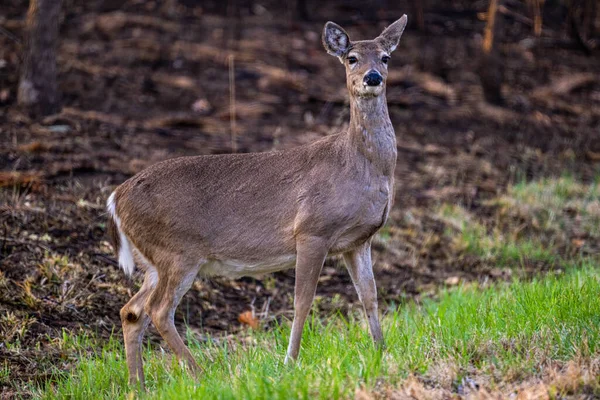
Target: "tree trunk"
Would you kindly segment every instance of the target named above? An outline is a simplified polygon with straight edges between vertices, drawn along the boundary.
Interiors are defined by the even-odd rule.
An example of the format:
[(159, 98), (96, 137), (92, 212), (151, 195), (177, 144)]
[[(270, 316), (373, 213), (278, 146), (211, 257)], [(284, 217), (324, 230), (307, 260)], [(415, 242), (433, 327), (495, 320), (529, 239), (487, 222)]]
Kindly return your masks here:
[(298, 19), (299, 20), (304, 22), (309, 21), (310, 18), (306, 2), (306, 0), (296, 0), (295, 4), (296, 8), (295, 12)]
[(425, 0), (411, 2), (411, 7), (413, 14), (412, 19), (417, 27), (419, 31), (423, 32), (425, 30), (424, 13), (424, 4)]
[(595, 26), (597, 7), (596, 0), (571, 0), (568, 4), (568, 20), (567, 25), (569, 34), (589, 57), (594, 52), (592, 51), (598, 47), (594, 46), (589, 41), (595, 34)]
[(21, 77), (18, 90), (18, 102), (31, 116), (44, 116), (60, 112), (60, 96), (57, 81), (56, 51), (59, 25), (59, 15), (61, 7), (61, 0), (30, 0), (25, 32), (26, 36), (26, 44)]
[(504, 74), (503, 65), (503, 61), (497, 46), (499, 33), (501, 29), (502, 16), (497, 11), (501, 4), (501, 0), (491, 0), (487, 15), (487, 23), (485, 29), (483, 44), (482, 49), (482, 54), (479, 65), (479, 74), (483, 90), (484, 97), (487, 102), (498, 105), (503, 105), (503, 100), (501, 90)]

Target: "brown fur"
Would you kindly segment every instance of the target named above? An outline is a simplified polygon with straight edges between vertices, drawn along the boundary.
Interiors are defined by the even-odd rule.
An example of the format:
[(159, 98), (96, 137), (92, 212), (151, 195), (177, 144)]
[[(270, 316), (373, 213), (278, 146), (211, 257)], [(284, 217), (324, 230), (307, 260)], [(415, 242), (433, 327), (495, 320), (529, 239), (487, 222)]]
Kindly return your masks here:
[[(121, 311), (131, 382), (143, 381), (140, 346), (144, 329), (150, 319), (177, 356), (185, 360), (196, 373), (200, 369), (175, 329), (173, 318), (175, 309), (197, 274), (235, 276), (259, 274), (291, 267), (296, 266), (295, 313), (286, 361), (297, 359), (303, 325), (313, 300), (318, 278), (325, 258), (329, 254), (342, 254), (365, 310), (374, 342), (384, 344), (378, 319), (375, 282), (372, 271), (370, 239), (385, 222), (393, 199), (394, 172), (396, 161), (396, 138), (388, 113), (385, 95), (386, 64), (383, 60), (396, 47), (406, 23), (404, 16), (375, 40), (352, 42), (342, 28), (330, 22), (326, 24), (323, 36), (326, 51), (339, 57), (346, 67), (347, 84), (351, 100), (350, 124), (347, 132), (329, 136), (313, 143), (288, 150), (249, 154), (231, 154), (177, 158), (156, 164), (129, 179), (115, 190), (116, 215), (120, 221), (118, 228), (145, 262), (146, 278), (143, 288)], [(383, 78), (382, 85), (367, 87), (363, 78), (371, 71), (377, 71)], [(118, 248), (118, 233), (110, 227), (111, 232)], [(356, 63), (349, 63), (349, 57), (358, 58)]]
[(120, 249), (120, 240), (118, 232), (118, 229), (115, 222), (113, 218), (109, 218), (107, 222), (107, 233), (109, 237), (110, 242), (117, 256), (118, 257)]

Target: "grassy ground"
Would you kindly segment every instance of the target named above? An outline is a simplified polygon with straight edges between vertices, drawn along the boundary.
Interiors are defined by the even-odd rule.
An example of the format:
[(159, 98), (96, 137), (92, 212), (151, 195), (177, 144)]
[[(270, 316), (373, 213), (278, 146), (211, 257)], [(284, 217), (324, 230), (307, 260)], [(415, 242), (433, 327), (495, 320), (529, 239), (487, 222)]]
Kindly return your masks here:
[[(387, 312), (383, 320), (388, 349), (382, 352), (373, 348), (366, 330), (358, 317), (335, 317), (322, 322), (315, 317), (308, 325), (304, 335), (301, 357), (296, 367), (286, 367), (282, 363), (289, 333), (287, 324), (270, 331), (248, 332), (247, 336), (199, 343), (191, 336), (187, 337), (204, 373), (197, 383), (166, 353), (148, 348), (146, 352), (147, 396), (155, 398), (336, 398), (385, 395), (386, 391), (412, 391), (417, 397), (488, 392), (542, 391), (551, 396), (585, 393), (600, 396), (599, 360), (600, 352), (600, 265), (583, 262), (577, 265), (568, 265), (563, 273), (529, 281), (493, 285), (484, 289), (476, 285), (462, 286), (442, 291), (436, 299), (402, 305)], [(71, 374), (57, 373), (56, 382), (36, 391), (42, 398), (126, 398), (134, 392), (127, 385), (123, 350), (119, 340), (115, 339), (90, 353), (92, 339), (84, 337), (64, 337), (64, 347), (80, 353), (81, 361)], [(530, 381), (528, 386), (516, 387), (513, 383)], [(412, 374), (419, 377), (406, 379)]]
[[(508, 187), (505, 193), (488, 201), (478, 210), (455, 204), (440, 204), (432, 213), (432, 218), (444, 224), (444, 240), (458, 256), (493, 265), (504, 271), (514, 271), (507, 281), (448, 279), (446, 286), (413, 300), (385, 303), (383, 321), (388, 349), (379, 352), (372, 346), (362, 316), (356, 308), (347, 315), (331, 314), (326, 318), (319, 301), (305, 330), (299, 363), (293, 368), (282, 364), (291, 325), (285, 320), (270, 329), (249, 330), (240, 335), (205, 339), (200, 342), (194, 330), (188, 330), (188, 343), (205, 372), (197, 383), (163, 348), (148, 344), (145, 355), (148, 392), (141, 397), (172, 398), (380, 398), (410, 396), (414, 398), (448, 398), (454, 396), (485, 398), (517, 394), (523, 398), (555, 398), (569, 396), (600, 396), (600, 262), (597, 257), (600, 234), (600, 187), (597, 180), (585, 183), (569, 176), (532, 182), (520, 182)], [(65, 358), (50, 371), (45, 384), (31, 384), (18, 392), (44, 398), (128, 398), (137, 394), (127, 384), (127, 374), (120, 334), (116, 331), (109, 341), (97, 339), (82, 330), (82, 334), (66, 333), (54, 344)], [(398, 230), (384, 229), (375, 241), (384, 247), (393, 246)], [(0, 378), (11, 375), (7, 363), (0, 371)], [(534, 274), (527, 272), (532, 264), (540, 266)], [(68, 260), (55, 260), (57, 265), (68, 264)]]
[(521, 181), (508, 187), (506, 193), (484, 203), (489, 208), (491, 216), (484, 221), (458, 204), (445, 204), (438, 208), (439, 217), (447, 223), (447, 235), (452, 237), (454, 246), (465, 254), (471, 254), (483, 260), (493, 261), (497, 266), (519, 267), (532, 262), (544, 263), (549, 266), (557, 266), (566, 259), (597, 254), (600, 231), (600, 186), (597, 179), (589, 184), (584, 184), (570, 176), (559, 177), (532, 182)]

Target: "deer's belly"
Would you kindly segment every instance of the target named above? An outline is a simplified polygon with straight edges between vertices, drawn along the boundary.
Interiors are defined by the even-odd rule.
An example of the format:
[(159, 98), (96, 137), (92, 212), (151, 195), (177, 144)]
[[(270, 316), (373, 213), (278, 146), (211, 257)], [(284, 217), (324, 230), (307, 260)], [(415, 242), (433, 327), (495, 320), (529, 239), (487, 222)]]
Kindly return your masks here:
[(226, 260), (211, 260), (205, 263), (201, 268), (199, 273), (203, 276), (221, 276), (229, 278), (238, 278), (244, 276), (255, 276), (291, 268), (295, 266), (296, 254), (273, 257), (258, 261), (249, 261), (228, 259)]

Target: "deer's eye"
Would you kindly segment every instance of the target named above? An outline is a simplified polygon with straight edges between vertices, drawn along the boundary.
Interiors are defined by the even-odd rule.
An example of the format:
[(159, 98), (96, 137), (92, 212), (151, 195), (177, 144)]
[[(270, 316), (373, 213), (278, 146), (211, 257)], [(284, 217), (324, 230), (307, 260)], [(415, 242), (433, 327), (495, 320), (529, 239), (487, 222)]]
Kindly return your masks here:
[(388, 56), (383, 56), (381, 60), (384, 64), (387, 64), (390, 59), (390, 57)]
[(350, 64), (354, 64), (358, 61), (357, 57), (351, 56), (347, 58), (348, 63)]

